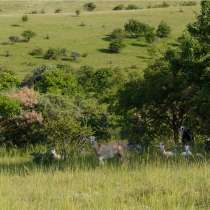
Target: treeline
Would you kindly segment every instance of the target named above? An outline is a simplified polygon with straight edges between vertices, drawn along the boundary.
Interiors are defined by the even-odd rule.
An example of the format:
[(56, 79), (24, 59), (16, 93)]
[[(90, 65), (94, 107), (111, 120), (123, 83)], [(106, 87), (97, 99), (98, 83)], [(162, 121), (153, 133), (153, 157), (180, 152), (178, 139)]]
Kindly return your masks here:
[(103, 140), (110, 139), (114, 136), (124, 138), (147, 145), (157, 138), (173, 138), (176, 144), (178, 140), (178, 130), (181, 125), (189, 127), (199, 136), (209, 136), (210, 110), (210, 32), (209, 28), (210, 16), (210, 2), (205, 0), (201, 2), (201, 12), (194, 23), (188, 25), (182, 36), (177, 39), (176, 44), (168, 48), (162, 56), (157, 59), (145, 69), (143, 76), (136, 72), (130, 73), (124, 69), (112, 68), (93, 68), (85, 66), (78, 69), (74, 69), (67, 65), (46, 65), (35, 68), (32, 74), (27, 76), (23, 81), (19, 81), (14, 73), (7, 70), (1, 69), (0, 74), (0, 144), (12, 145), (23, 147), (33, 144), (44, 144), (57, 145), (63, 148), (69, 148), (75, 151), (81, 148), (86, 143), (85, 138), (91, 135)]

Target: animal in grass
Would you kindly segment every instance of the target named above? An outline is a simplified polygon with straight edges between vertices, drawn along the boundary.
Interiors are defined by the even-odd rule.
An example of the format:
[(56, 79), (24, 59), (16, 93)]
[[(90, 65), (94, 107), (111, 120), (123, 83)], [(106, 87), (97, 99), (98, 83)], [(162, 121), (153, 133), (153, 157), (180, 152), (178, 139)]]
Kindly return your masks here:
[(185, 126), (181, 126), (179, 130), (180, 137), (183, 145), (190, 145), (190, 144), (192, 145), (194, 143), (193, 136), (190, 130), (191, 129), (186, 128)]
[(122, 142), (118, 141), (113, 142), (111, 143), (103, 144), (99, 144), (97, 141), (95, 136), (91, 136), (90, 139), (91, 144), (99, 160), (100, 165), (101, 164), (104, 164), (104, 160), (110, 159), (116, 157), (118, 157), (121, 161), (123, 160), (126, 148), (126, 144)]
[(190, 146), (189, 145), (185, 145), (184, 148), (184, 152), (181, 153), (182, 156), (187, 157), (193, 156), (192, 152), (190, 150)]
[(175, 152), (171, 151), (166, 151), (165, 149), (165, 145), (163, 143), (159, 143), (161, 144), (158, 146), (160, 146), (160, 150), (163, 156), (167, 158), (170, 158), (175, 156), (177, 154)]
[(61, 155), (57, 154), (56, 150), (54, 149), (52, 149), (44, 153), (39, 153), (41, 152), (36, 153), (32, 153), (31, 156), (33, 157), (33, 161), (37, 163), (44, 162), (51, 162), (57, 160), (61, 160)]
[(210, 153), (210, 140), (208, 139), (207, 138), (204, 142), (204, 149), (206, 153)]

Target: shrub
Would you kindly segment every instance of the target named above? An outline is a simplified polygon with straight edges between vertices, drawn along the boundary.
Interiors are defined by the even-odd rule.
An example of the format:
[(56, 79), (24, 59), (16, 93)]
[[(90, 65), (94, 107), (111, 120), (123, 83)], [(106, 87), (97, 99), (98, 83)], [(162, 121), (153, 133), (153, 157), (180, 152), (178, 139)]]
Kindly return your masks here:
[(125, 8), (123, 4), (120, 4), (116, 6), (112, 9), (116, 11), (117, 10), (123, 10)]
[(42, 93), (47, 93), (47, 92), (56, 94), (60, 94), (72, 96), (77, 95), (80, 91), (79, 84), (78, 84), (75, 76), (71, 71), (70, 69), (60, 68), (56, 68), (54, 69), (50, 69), (45, 71), (39, 75), (39, 80), (35, 81), (34, 80), (34, 85), (35, 89)]
[(80, 16), (81, 12), (80, 10), (76, 10), (75, 12), (76, 16)]
[(144, 35), (145, 32), (148, 26), (149, 25), (145, 24), (133, 19), (130, 19), (128, 23), (126, 23), (124, 27), (125, 29), (125, 30), (131, 38), (136, 38), (142, 35)]
[(9, 89), (17, 87), (19, 84), (19, 82), (17, 78), (13, 72), (8, 71), (4, 70), (0, 70), (0, 91), (2, 91), (9, 90)]
[(13, 99), (14, 100), (18, 101), (26, 108), (35, 108), (38, 103), (38, 92), (37, 92), (32, 89), (25, 87), (15, 92), (9, 94), (9, 98)]
[(60, 8), (56, 8), (58, 9), (55, 9), (54, 13), (58, 13), (62, 12), (62, 9)]
[(54, 48), (49, 48), (44, 55), (44, 59), (53, 60), (59, 59), (58, 58), (59, 54), (58, 56), (58, 50)]
[(22, 16), (22, 20), (23, 22), (27, 22), (28, 21), (28, 17), (29, 16), (26, 15)]
[(29, 54), (33, 56), (42, 56), (43, 54), (43, 49), (41, 48), (36, 48), (32, 50)]
[(86, 11), (92, 11), (96, 9), (96, 5), (92, 2), (88, 2), (90, 3), (83, 4), (85, 5), (83, 6)]
[(59, 58), (67, 56), (68, 52), (69, 51), (65, 48), (60, 48), (62, 49), (58, 48), (59, 49), (54, 48), (50, 48), (45, 52), (44, 57), (44, 59), (53, 60), (55, 60)]
[(20, 37), (16, 36), (11, 36), (8, 38), (11, 43), (15, 43), (20, 42), (22, 41)]
[(149, 43), (151, 43), (155, 41), (155, 35), (156, 37), (155, 28), (148, 26), (147, 26), (144, 36), (146, 41)]
[(76, 52), (72, 52), (71, 55), (71, 59), (72, 61), (76, 61), (81, 57), (80, 53)]
[(112, 53), (118, 53), (125, 47), (121, 39), (116, 39), (112, 41), (111, 40), (109, 47), (109, 51)]
[(138, 6), (133, 4), (129, 4), (126, 8), (126, 10), (135, 10), (140, 8)]
[(0, 96), (0, 118), (11, 118), (19, 114), (21, 110), (21, 108), (20, 103), (5, 96)]
[(171, 28), (170, 27), (166, 22), (162, 21), (161, 22), (158, 26), (156, 33), (157, 36), (161, 38), (168, 37), (171, 31)]
[(31, 10), (31, 14), (38, 14), (38, 11), (37, 10), (33, 10), (32, 12)]
[(25, 31), (21, 34), (24, 39), (25, 42), (29, 42), (31, 39), (32, 38), (37, 35), (32, 31), (28, 30), (27, 30)]
[(181, 1), (180, 4), (182, 6), (196, 6), (197, 4), (197, 2), (195, 1)]
[(116, 29), (115, 28), (109, 36), (111, 39), (122, 39), (126, 37), (126, 35), (125, 31), (119, 28)]

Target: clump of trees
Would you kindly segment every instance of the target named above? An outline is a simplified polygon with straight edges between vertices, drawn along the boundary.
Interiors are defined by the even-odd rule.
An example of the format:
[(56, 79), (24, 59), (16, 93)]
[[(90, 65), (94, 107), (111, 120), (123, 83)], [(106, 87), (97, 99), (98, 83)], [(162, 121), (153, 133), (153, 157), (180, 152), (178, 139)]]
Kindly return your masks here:
[(125, 124), (127, 128), (127, 133), (132, 138), (139, 136), (139, 142), (143, 139), (152, 139), (165, 136), (172, 137), (176, 144), (178, 141), (178, 130), (180, 126), (184, 124), (194, 129), (198, 135), (206, 135), (210, 133), (208, 127), (210, 116), (209, 110), (210, 106), (209, 93), (209, 80), (210, 76), (209, 71), (210, 62), (209, 53), (209, 43), (210, 32), (207, 24), (210, 17), (210, 2), (204, 0), (201, 4), (201, 13), (197, 18), (196, 22), (188, 26), (187, 31), (177, 40), (177, 47), (172, 47), (167, 49), (164, 55), (155, 60), (144, 72), (144, 77), (135, 78), (129, 81), (124, 88), (119, 91), (119, 110), (124, 116)]

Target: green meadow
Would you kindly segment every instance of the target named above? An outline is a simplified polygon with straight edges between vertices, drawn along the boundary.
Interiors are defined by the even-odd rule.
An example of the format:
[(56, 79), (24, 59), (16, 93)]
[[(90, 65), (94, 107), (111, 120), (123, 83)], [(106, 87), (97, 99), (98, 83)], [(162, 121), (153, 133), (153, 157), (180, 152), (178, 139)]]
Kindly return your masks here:
[[(139, 1), (138, 4), (142, 5), (143, 9), (135, 10), (112, 11), (111, 8), (121, 3), (120, 2), (110, 1), (97, 1), (96, 5), (98, 9), (92, 12), (83, 11), (81, 5), (85, 3), (77, 2), (78, 8), (81, 8), (81, 15), (77, 18), (74, 13), (75, 6), (76, 2), (69, 2), (68, 7), (57, 14), (53, 13), (54, 10), (46, 10), (46, 14), (36, 14), (28, 15), (29, 19), (27, 22), (23, 23), (21, 19), (24, 13), (29, 13), (34, 8), (39, 11), (44, 7), (58, 9), (60, 4), (67, 4), (67, 2), (58, 1), (58, 2), (35, 1), (15, 2), (5, 2), (1, 1), (0, 3), (2, 10), (0, 14), (0, 24), (3, 30), (0, 33), (0, 41), (1, 45), (0, 52), (0, 57), (1, 65), (8, 69), (19, 73), (21, 78), (30, 73), (32, 69), (38, 65), (43, 64), (61, 63), (70, 65), (74, 67), (78, 67), (86, 65), (101, 67), (117, 67), (129, 69), (133, 66), (141, 71), (145, 68), (152, 57), (148, 54), (148, 50), (155, 47), (160, 50), (169, 43), (173, 41), (177, 36), (181, 34), (188, 23), (193, 21), (195, 17), (194, 13), (199, 10), (199, 6), (188, 6), (182, 7), (176, 5), (165, 8), (153, 8), (149, 9), (145, 6), (146, 2)], [(109, 44), (106, 40), (106, 36), (111, 33), (114, 28), (122, 28), (127, 21), (133, 18), (149, 24), (155, 27), (159, 24), (161, 20), (165, 20), (172, 28), (172, 32), (169, 38), (159, 40), (152, 44), (146, 44), (143, 39), (126, 40), (125, 43), (126, 46), (120, 54), (112, 54), (105, 52)], [(29, 53), (31, 50), (39, 47), (46, 51), (49, 47), (58, 48), (65, 48), (72, 52), (76, 52), (87, 55), (84, 59), (83, 57), (76, 62), (64, 61), (59, 60), (55, 61), (48, 61), (41, 58), (32, 57)], [(25, 30), (31, 30), (37, 34), (29, 43), (20, 43), (12, 44), (8, 43), (8, 36), (19, 36)], [(127, 5), (130, 3), (134, 4), (137, 2), (129, 1), (125, 1), (124, 4)], [(37, 7), (24, 6), (24, 5), (36, 4)], [(4, 56), (6, 52), (10, 53), (9, 57)], [(51, 38), (47, 40), (45, 38), (47, 35)], [(183, 12), (179, 12), (181, 7)], [(8, 3), (11, 7), (7, 6)]]

